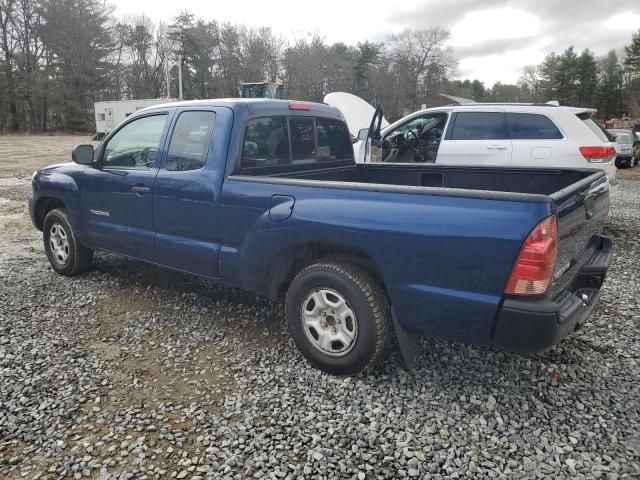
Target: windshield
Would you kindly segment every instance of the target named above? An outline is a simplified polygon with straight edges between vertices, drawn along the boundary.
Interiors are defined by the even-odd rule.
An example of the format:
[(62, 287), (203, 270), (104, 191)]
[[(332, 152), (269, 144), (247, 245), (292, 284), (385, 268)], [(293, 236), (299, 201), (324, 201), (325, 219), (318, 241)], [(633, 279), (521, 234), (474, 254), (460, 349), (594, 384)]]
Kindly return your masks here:
[(619, 134), (615, 134), (616, 142), (620, 144), (631, 144), (633, 143), (633, 139), (630, 133), (617, 133)]

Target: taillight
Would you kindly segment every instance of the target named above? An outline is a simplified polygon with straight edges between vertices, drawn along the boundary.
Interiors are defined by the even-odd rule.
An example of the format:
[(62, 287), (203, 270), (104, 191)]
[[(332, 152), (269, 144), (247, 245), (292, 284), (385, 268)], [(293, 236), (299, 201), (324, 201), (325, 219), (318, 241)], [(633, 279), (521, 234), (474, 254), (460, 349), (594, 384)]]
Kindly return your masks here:
[(579, 148), (579, 150), (584, 157), (588, 162), (599, 163), (603, 163), (611, 161), (616, 155), (615, 147), (611, 146), (584, 146)]
[(526, 239), (513, 268), (505, 290), (505, 294), (522, 295), (539, 295), (545, 293), (552, 279), (557, 255), (557, 224), (555, 216), (550, 216), (536, 226)]
[(297, 110), (308, 111), (311, 109), (310, 108), (309, 104), (303, 102), (291, 101), (289, 103), (289, 109), (292, 110)]

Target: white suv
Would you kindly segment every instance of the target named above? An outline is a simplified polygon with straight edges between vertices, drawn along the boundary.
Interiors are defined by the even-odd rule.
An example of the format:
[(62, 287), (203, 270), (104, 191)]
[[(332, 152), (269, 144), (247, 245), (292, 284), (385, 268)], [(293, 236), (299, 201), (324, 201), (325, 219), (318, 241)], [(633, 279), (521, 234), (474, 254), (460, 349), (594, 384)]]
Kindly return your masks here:
[(616, 150), (605, 130), (592, 118), (597, 111), (593, 109), (559, 106), (551, 104), (486, 104), (474, 103), (426, 109), (413, 113), (369, 135), (374, 140), (372, 148), (367, 149), (368, 126), (373, 124), (371, 117), (349, 118), (353, 111), (336, 104), (350, 126), (358, 124), (363, 127), (357, 134), (359, 141), (354, 146), (357, 161), (400, 163), (426, 162), (450, 165), (502, 165), (536, 167), (593, 168), (601, 169), (606, 172), (611, 183), (615, 183), (616, 169), (615, 164)]

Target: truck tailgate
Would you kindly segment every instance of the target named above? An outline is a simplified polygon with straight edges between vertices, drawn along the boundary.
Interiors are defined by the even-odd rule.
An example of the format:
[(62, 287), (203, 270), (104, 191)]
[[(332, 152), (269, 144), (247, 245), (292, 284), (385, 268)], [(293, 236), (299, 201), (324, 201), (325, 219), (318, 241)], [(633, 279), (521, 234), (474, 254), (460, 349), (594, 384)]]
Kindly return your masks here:
[(600, 244), (597, 235), (601, 230), (609, 209), (609, 183), (604, 172), (598, 172), (574, 184), (551, 195), (555, 205), (558, 228), (558, 252), (555, 271), (549, 294), (549, 298), (553, 299), (566, 288), (583, 265), (592, 258)]

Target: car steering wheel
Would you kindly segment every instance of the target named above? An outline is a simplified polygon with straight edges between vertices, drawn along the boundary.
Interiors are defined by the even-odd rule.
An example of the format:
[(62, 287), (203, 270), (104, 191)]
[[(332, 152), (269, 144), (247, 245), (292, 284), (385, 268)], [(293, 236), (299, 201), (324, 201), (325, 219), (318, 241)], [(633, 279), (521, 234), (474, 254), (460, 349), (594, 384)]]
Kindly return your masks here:
[(152, 167), (154, 162), (149, 160), (149, 153), (152, 149), (152, 147), (146, 147), (140, 151), (139, 155), (139, 159), (144, 165), (148, 167)]
[(406, 133), (406, 136), (413, 136), (416, 141), (417, 147), (413, 147), (407, 140), (406, 145), (409, 146), (415, 153), (415, 161), (422, 163), (426, 162), (426, 160), (422, 154), (420, 150), (421, 144), (420, 139), (414, 131), (409, 129)]

